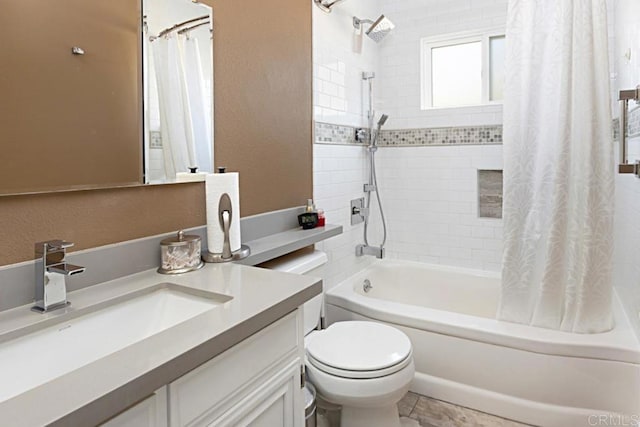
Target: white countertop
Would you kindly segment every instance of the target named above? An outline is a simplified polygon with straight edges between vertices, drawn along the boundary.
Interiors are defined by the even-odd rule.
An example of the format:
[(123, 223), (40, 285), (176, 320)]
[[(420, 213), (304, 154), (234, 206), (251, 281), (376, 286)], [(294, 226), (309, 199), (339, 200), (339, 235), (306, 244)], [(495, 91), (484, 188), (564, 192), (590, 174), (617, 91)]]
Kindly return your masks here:
[[(0, 312), (0, 338), (10, 335), (12, 330), (28, 327), (37, 329), (44, 322), (124, 294), (153, 286), (159, 283), (171, 283), (232, 296), (221, 308), (203, 313), (125, 348), (0, 403), (0, 420), (13, 426), (56, 425), (90, 424), (100, 422), (133, 404), (202, 363), (214, 357), (293, 310), (306, 301), (321, 292), (321, 279), (305, 276), (301, 276), (234, 264), (208, 264), (200, 270), (180, 275), (161, 275), (152, 270), (147, 271), (69, 293), (67, 298), (73, 304), (68, 308), (45, 314), (31, 312), (28, 305)], [(42, 363), (47, 364), (47, 348), (42, 348)], [(0, 363), (21, 363), (18, 359)]]

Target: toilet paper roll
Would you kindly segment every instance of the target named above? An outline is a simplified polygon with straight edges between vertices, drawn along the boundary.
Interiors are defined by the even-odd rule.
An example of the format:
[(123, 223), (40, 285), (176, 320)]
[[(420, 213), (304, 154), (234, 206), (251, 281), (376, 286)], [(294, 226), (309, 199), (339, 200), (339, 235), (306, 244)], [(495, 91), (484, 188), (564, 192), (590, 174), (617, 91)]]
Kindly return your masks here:
[(177, 172), (176, 175), (176, 182), (198, 182), (205, 181), (206, 177), (209, 174), (206, 172), (198, 172), (194, 173), (188, 172)]
[(224, 239), (224, 232), (219, 219), (219, 205), (221, 196), (225, 193), (229, 195), (232, 206), (232, 210), (230, 232), (230, 241), (231, 251), (236, 251), (240, 249), (241, 245), (240, 218), (239, 187), (239, 173), (218, 173), (216, 174), (208, 174), (205, 179), (206, 195), (206, 205), (207, 227), (208, 251), (211, 253), (222, 254)]

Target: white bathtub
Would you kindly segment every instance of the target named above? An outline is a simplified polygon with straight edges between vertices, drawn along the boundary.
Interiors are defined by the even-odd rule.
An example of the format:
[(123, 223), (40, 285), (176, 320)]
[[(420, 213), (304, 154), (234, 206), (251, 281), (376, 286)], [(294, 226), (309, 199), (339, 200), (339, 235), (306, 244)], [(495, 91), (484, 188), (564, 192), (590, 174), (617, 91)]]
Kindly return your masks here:
[[(342, 320), (367, 319), (392, 324), (406, 333), (413, 342), (416, 374), (411, 390), (418, 393), (522, 422), (541, 426), (560, 427), (606, 425), (630, 425), (628, 417), (640, 419), (640, 346), (616, 296), (614, 304), (616, 328), (608, 333), (584, 335), (549, 330), (495, 320), (500, 284), (499, 276), (471, 270), (455, 269), (412, 262), (380, 260), (326, 293), (327, 319), (329, 323)], [(363, 281), (369, 279), (373, 288), (368, 292), (363, 291)]]

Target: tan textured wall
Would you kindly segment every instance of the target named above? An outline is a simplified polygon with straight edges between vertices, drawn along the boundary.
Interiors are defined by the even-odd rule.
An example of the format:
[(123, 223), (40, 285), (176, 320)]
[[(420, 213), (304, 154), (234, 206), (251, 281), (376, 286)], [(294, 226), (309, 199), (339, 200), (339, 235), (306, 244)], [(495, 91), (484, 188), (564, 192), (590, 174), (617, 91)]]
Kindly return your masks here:
[(7, 196), (0, 198), (0, 236), (4, 237), (0, 257), (0, 265), (34, 258), (34, 242), (61, 238), (76, 243), (73, 251), (161, 233), (182, 228), (198, 226), (206, 222), (204, 204), (204, 186), (201, 182), (158, 186), (140, 186), (124, 189), (111, 189), (18, 196)]
[(312, 100), (311, 1), (290, 0), (248, 1), (208, 0), (214, 11), (215, 123), (215, 160), (217, 165), (224, 165), (231, 171), (240, 171), (241, 204), (243, 216), (301, 205), (312, 195)]
[[(312, 195), (311, 2), (296, 0), (246, 0), (240, 1), (208, 0), (214, 8), (215, 138), (216, 163), (241, 173), (241, 207), (243, 216), (300, 205)], [(198, 183), (35, 195), (0, 197), (0, 235), (3, 241), (0, 253), (0, 266), (33, 258), (33, 242), (51, 238), (62, 238), (76, 242), (76, 250), (205, 224), (203, 184)]]
[[(83, 0), (60, 0), (53, 2), (34, 0), (0, 0), (0, 31), (4, 40), (0, 44), (0, 137), (0, 194), (88, 185), (99, 186), (141, 182), (142, 147), (140, 143), (141, 78), (139, 72), (139, 42), (138, 27), (140, 8), (138, 0), (114, 0), (107, 2), (94, 2)], [(85, 50), (85, 55), (72, 55), (71, 46), (78, 46)]]

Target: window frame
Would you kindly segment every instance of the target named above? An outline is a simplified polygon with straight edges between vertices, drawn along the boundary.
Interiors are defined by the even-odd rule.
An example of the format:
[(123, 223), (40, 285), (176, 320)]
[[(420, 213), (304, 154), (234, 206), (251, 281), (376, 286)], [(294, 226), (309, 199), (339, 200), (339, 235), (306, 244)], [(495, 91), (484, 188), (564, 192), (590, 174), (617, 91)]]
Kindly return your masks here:
[[(424, 37), (420, 39), (420, 80), (421, 102), (421, 110), (435, 110), (493, 105), (502, 105), (504, 100), (490, 100), (491, 87), (490, 86), (491, 82), (490, 67), (491, 63), (490, 52), (490, 43), (492, 38), (505, 37), (505, 27), (492, 27), (479, 30), (460, 32), (428, 37)], [(472, 43), (475, 42), (481, 42), (481, 99), (479, 104), (470, 104), (454, 106), (442, 106), (444, 107), (433, 106), (432, 49), (463, 44)]]

